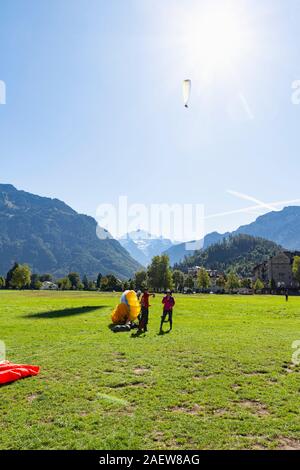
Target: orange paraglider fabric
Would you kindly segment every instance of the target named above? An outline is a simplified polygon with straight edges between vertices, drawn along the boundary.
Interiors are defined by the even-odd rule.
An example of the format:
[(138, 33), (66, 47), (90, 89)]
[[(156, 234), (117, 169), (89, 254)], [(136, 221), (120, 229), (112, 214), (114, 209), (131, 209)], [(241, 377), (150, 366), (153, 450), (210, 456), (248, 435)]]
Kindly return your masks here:
[(115, 324), (124, 324), (129, 321), (133, 321), (132, 322), (136, 320), (140, 312), (141, 308), (136, 292), (132, 290), (127, 290), (122, 294), (121, 299), (121, 303), (113, 310), (112, 315), (112, 322)]
[(126, 304), (122, 303), (115, 308), (112, 314), (112, 322), (115, 324), (125, 324), (129, 319), (129, 308)]
[(131, 321), (135, 321), (140, 313), (141, 309), (141, 306), (136, 294), (134, 291), (130, 291), (127, 295), (126, 297), (129, 305), (130, 315), (130, 319)]
[(0, 363), (0, 386), (17, 380), (23, 378), (30, 376), (34, 376), (38, 374), (40, 370), (39, 366), (27, 365), (14, 364), (7, 361)]

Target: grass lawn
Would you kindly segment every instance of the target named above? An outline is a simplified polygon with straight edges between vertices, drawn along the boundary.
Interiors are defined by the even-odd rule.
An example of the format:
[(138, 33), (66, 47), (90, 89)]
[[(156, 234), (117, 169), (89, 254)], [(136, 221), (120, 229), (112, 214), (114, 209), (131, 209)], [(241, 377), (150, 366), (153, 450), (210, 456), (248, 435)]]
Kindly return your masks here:
[(13, 362), (41, 365), (41, 373), (37, 377), (25, 379), (0, 388), (0, 449), (247, 449), (300, 448), (300, 424), (299, 413), (300, 393), (299, 368), (291, 365), (292, 342), (300, 338), (300, 298), (291, 298), (287, 304), (283, 297), (245, 296), (176, 296), (177, 303), (174, 314), (174, 329), (170, 334), (158, 335), (161, 310), (161, 296), (151, 301), (149, 333), (135, 339), (130, 333), (112, 333), (109, 328), (111, 310), (118, 303), (119, 294), (44, 292), (12, 292), (0, 291), (0, 339), (5, 341), (7, 348), (7, 358)]

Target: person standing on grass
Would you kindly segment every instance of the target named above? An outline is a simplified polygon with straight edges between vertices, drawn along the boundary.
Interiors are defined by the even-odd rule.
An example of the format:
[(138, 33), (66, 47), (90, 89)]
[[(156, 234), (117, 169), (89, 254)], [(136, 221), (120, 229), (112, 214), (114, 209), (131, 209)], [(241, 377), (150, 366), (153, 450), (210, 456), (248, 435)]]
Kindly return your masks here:
[(163, 324), (166, 320), (167, 314), (168, 316), (168, 320), (170, 324), (170, 331), (172, 330), (173, 322), (173, 317), (172, 319), (173, 313), (173, 308), (175, 305), (175, 300), (172, 295), (171, 291), (168, 289), (166, 293), (166, 294), (162, 300), (163, 308), (163, 313), (161, 319), (160, 331), (162, 334), (163, 328)]
[(288, 288), (285, 293), (286, 302), (288, 302), (289, 298), (289, 293)]
[(141, 313), (138, 330), (138, 333), (147, 332), (148, 323), (149, 317), (149, 309), (150, 305), (149, 302), (149, 298), (150, 296), (155, 297), (155, 293), (149, 293), (148, 288), (145, 288), (143, 294), (141, 298)]

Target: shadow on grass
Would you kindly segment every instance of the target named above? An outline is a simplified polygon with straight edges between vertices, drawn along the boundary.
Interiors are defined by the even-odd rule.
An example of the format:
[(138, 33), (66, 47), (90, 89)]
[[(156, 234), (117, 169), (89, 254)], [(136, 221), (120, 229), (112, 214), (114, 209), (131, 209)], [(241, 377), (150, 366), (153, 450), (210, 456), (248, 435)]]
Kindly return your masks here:
[(0, 384), (0, 389), (3, 388), (7, 387), (15, 383), (16, 382), (18, 381), (13, 381), (11, 382), (6, 383), (4, 384)]
[(146, 332), (144, 332), (137, 330), (139, 331), (135, 331), (137, 332), (131, 334), (131, 338), (145, 338), (146, 336)]
[(24, 318), (35, 319), (48, 319), (61, 318), (85, 314), (90, 313), (96, 310), (102, 309), (106, 307), (106, 306), (101, 305), (103, 306), (86, 306), (70, 308), (63, 309), (57, 310), (52, 310), (44, 312), (41, 312), (33, 314), (25, 315)]
[(114, 333), (129, 333), (134, 330), (136, 329), (134, 328), (129, 328), (124, 325), (111, 324), (107, 327)]
[(170, 329), (166, 331), (162, 330), (159, 331), (158, 336), (162, 336), (168, 334), (170, 334), (172, 330)]
[[(113, 324), (109, 324), (108, 327), (109, 328), (111, 332), (116, 333), (126, 333), (127, 331), (127, 334), (130, 330), (124, 328), (123, 330), (122, 328), (118, 330), (117, 331), (116, 326), (118, 326), (118, 325), (111, 323)], [(124, 326), (126, 325), (121, 325)]]

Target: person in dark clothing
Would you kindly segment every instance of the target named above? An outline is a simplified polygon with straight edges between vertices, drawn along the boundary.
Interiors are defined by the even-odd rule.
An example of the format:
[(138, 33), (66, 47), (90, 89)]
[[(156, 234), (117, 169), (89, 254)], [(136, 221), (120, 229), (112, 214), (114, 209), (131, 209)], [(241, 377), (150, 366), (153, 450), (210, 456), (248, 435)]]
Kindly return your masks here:
[(162, 299), (163, 307), (163, 313), (161, 319), (160, 331), (162, 334), (163, 328), (163, 324), (166, 320), (167, 315), (168, 316), (168, 320), (170, 324), (170, 331), (172, 330), (173, 324), (173, 308), (175, 304), (175, 300), (172, 295), (170, 291), (168, 290), (165, 297)]
[(289, 292), (287, 289), (285, 293), (286, 302), (288, 302), (289, 298)]
[(155, 293), (149, 293), (148, 289), (146, 287), (141, 298), (141, 312), (138, 330), (139, 333), (143, 332), (147, 332), (148, 327), (149, 315), (149, 306), (150, 308), (149, 300), (150, 296), (155, 297)]

